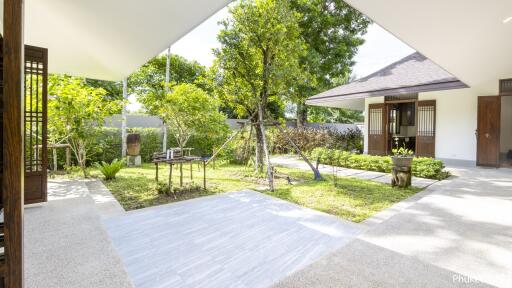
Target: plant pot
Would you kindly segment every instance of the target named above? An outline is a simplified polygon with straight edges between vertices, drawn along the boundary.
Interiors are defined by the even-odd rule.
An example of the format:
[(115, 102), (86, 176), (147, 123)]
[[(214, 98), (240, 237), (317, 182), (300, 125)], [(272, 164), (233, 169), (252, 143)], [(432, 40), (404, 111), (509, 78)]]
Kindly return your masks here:
[(412, 162), (414, 157), (410, 156), (391, 156), (393, 164), (396, 167), (410, 167), (412, 166)]
[(128, 134), (126, 139), (127, 145), (127, 155), (132, 156), (138, 156), (140, 152), (141, 146), (141, 139), (140, 134)]

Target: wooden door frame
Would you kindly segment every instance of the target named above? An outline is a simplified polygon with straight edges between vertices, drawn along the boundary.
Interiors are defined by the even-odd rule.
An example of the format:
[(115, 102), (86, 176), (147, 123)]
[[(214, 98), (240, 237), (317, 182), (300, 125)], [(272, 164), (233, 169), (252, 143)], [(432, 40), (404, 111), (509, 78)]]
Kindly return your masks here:
[(23, 0), (4, 0), (3, 15), (3, 85), (3, 162), (2, 193), (2, 203), (4, 210), (4, 248), (5, 262), (3, 266), (4, 286), (11, 288), (22, 288), (24, 284), (23, 255), (23, 227), (24, 183), (24, 164), (23, 153), (24, 129), (23, 125), (24, 117), (23, 107), (24, 99), (24, 42), (23, 35), (24, 13)]
[[(501, 100), (503, 95), (491, 95), (487, 96), (478, 96), (477, 105), (477, 125), (476, 134), (477, 140), (476, 138), (477, 143), (476, 152), (476, 165), (478, 166), (499, 168), (501, 164), (500, 161), (500, 152), (501, 146), (500, 148), (501, 136)], [(499, 107), (497, 112), (498, 114), (497, 120), (498, 118), (497, 125), (498, 127), (496, 135), (497, 140), (496, 140), (498, 148), (497, 151), (497, 160), (495, 165), (482, 164), (480, 157), (483, 155), (480, 155), (478, 147), (479, 143), (479, 135), (480, 131), (478, 131), (480, 120), (481, 122), (479, 110), (480, 106), (480, 99), (483, 99), (485, 97), (496, 97), (499, 99), (498, 103)]]

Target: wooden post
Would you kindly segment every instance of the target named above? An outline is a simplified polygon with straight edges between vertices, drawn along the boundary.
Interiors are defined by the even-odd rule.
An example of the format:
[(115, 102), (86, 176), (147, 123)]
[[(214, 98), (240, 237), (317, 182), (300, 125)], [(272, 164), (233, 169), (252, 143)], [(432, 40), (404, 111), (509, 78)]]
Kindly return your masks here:
[(24, 51), (23, 28), (24, 16), (22, 0), (4, 0), (3, 15), (3, 86), (3, 162), (2, 195), (4, 214), (4, 223), (5, 287), (14, 288), (22, 288), (24, 284), (23, 255), (23, 219), (24, 185), (24, 119)]
[(208, 189), (206, 187), (206, 161), (203, 161), (203, 184), (204, 190)]
[(191, 160), (190, 162), (190, 176), (191, 182), (193, 179), (193, 164)]
[(180, 174), (180, 187), (183, 187), (183, 163), (181, 163), (179, 164)]
[(71, 166), (71, 150), (69, 146), (69, 144), (66, 148), (66, 166), (69, 167)]
[(158, 184), (159, 178), (159, 163), (157, 162), (155, 162), (155, 166), (156, 170), (155, 179)]
[(168, 165), (170, 166), (169, 179), (169, 186), (168, 184), (170, 191), (170, 192), (174, 194), (173, 191), (172, 172), (173, 174), (173, 164), (171, 163)]

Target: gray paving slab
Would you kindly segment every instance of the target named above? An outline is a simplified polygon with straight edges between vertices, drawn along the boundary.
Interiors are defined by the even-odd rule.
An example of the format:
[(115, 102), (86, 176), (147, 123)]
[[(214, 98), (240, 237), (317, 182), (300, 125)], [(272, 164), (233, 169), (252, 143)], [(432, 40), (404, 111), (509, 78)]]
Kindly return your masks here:
[(136, 287), (168, 287), (163, 282), (174, 287), (267, 287), (295, 271), (342, 247), (361, 232), (361, 226), (324, 213), (305, 208), (252, 191), (242, 191), (184, 201), (177, 203), (128, 212), (124, 215), (104, 220), (108, 232)]
[(104, 184), (99, 180), (94, 179), (85, 181), (89, 192), (90, 197), (92, 198), (98, 211), (101, 218), (107, 218), (115, 216), (124, 214), (125, 210), (115, 198)]
[(352, 175), (351, 177), (364, 180), (373, 180), (380, 177), (387, 175), (386, 173), (370, 171), (365, 171), (362, 173), (360, 173)]
[(509, 287), (512, 282), (512, 185), (512, 170), (506, 169), (466, 168), (451, 168), (455, 176), (448, 180), (435, 183), (416, 195), (419, 199), (408, 199), (378, 214), (364, 222), (369, 228), (349, 244), (282, 281), (277, 287), (484, 287)]
[(422, 287), (436, 288), (467, 287), (494, 287), (474, 280), (465, 275), (459, 274), (418, 260), (413, 257), (403, 255), (370, 243), (357, 239), (339, 250), (289, 277), (272, 287), (277, 288), (324, 288), (335, 287), (388, 288), (405, 287), (409, 288)]
[(49, 180), (48, 184), (49, 200), (46, 204), (33, 205), (25, 210), (24, 234), (25, 286), (32, 288), (91, 288), (127, 288), (132, 287), (130, 279), (101, 222), (99, 214), (84, 182), (76, 180)]

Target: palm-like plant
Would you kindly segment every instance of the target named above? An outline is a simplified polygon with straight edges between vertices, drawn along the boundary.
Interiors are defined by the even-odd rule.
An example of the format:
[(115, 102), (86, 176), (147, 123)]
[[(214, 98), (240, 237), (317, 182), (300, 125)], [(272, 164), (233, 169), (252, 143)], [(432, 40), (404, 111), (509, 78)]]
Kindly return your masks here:
[(103, 175), (105, 178), (105, 180), (111, 180), (115, 179), (117, 173), (123, 168), (124, 164), (124, 160), (121, 160), (115, 159), (110, 164), (103, 161), (100, 163), (95, 163), (95, 165)]

